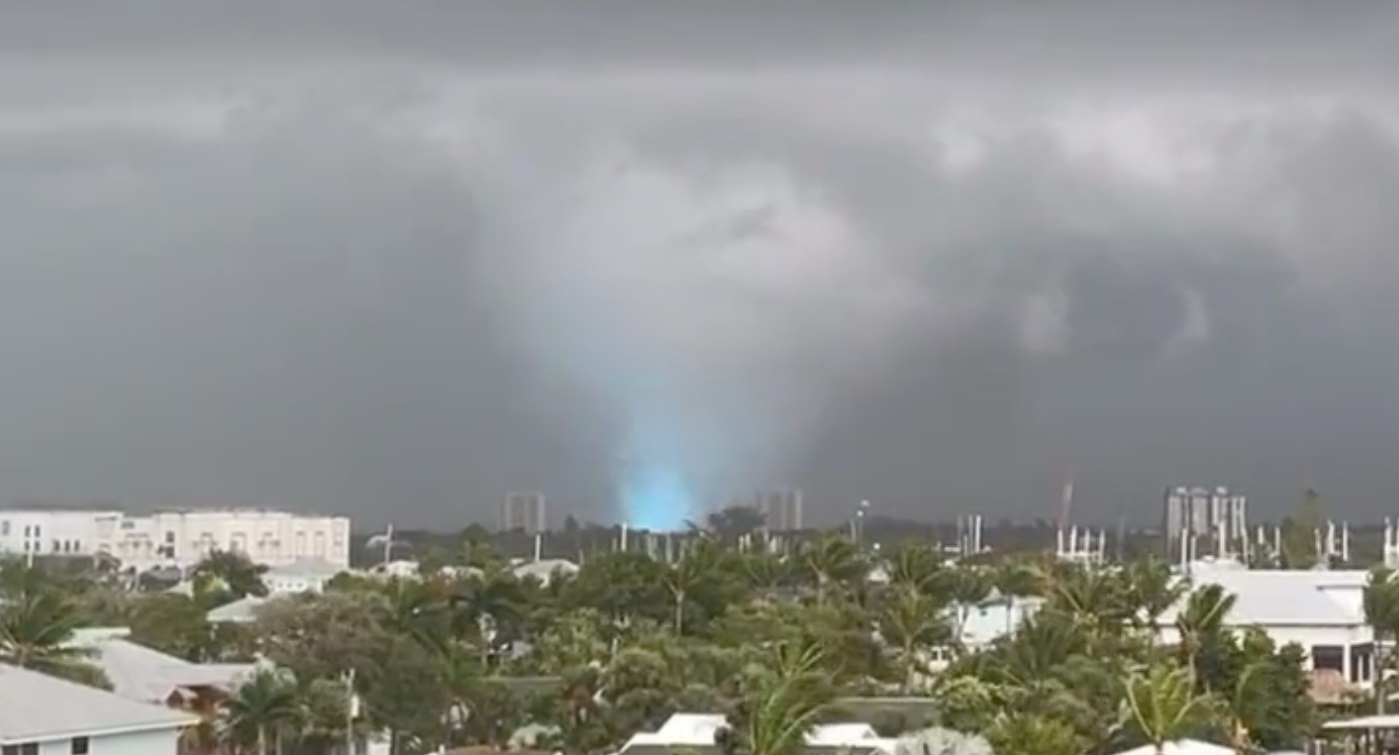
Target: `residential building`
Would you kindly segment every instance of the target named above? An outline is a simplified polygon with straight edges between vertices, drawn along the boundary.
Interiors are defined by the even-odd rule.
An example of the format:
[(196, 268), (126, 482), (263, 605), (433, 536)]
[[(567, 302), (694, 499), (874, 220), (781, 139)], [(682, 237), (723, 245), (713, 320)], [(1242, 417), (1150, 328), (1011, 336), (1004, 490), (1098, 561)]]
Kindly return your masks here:
[(72, 646), (90, 651), (92, 663), (102, 670), (112, 685), (112, 693), (135, 701), (175, 706), (187, 696), (211, 692), (221, 695), (230, 693), (239, 681), (254, 671), (256, 664), (198, 664), (145, 647), (129, 640), (130, 630), (125, 628), (91, 628), (80, 630), (73, 639)]
[(327, 583), (347, 569), (322, 558), (311, 558), (293, 562), (284, 566), (271, 567), (263, 576), (263, 582), (267, 587), (269, 595), (279, 595), (323, 592)]
[(500, 508), (499, 527), (501, 531), (523, 530), (527, 534), (532, 535), (547, 531), (547, 509), (545, 496), (541, 493), (514, 492), (507, 495)]
[[(1262, 630), (1278, 645), (1296, 643), (1307, 652), (1307, 668), (1316, 675), (1331, 675), (1358, 690), (1371, 688), (1374, 677), (1374, 636), (1364, 617), (1363, 599), (1368, 573), (1362, 570), (1249, 570), (1235, 562), (1191, 563), (1189, 575), (1194, 586), (1216, 584), (1236, 597), (1235, 605), (1224, 621), (1226, 626), (1240, 631), (1255, 628)], [(1177, 609), (1161, 617), (1161, 641), (1166, 644), (1178, 642), (1179, 637), (1174, 625)]]
[(803, 493), (798, 489), (773, 489), (759, 492), (755, 498), (754, 508), (763, 516), (768, 530), (780, 532), (801, 530), (803, 526)]
[(117, 510), (0, 509), (0, 552), (14, 554), (86, 556), (109, 555), (138, 570), (169, 564), (189, 566), (216, 550), (241, 552), (257, 563), (269, 566), (285, 566), (309, 559), (323, 560), (344, 569), (349, 567), (350, 521), (345, 517), (306, 516), (287, 512), (255, 509), (221, 509), (166, 511), (145, 515), (129, 515)]
[(267, 602), (268, 598), (253, 596), (243, 596), (237, 600), (227, 603), (204, 614), (204, 620), (213, 624), (251, 624), (257, 620), (257, 613)]
[(227, 604), (214, 608), (206, 613), (206, 620), (211, 624), (246, 624), (257, 620), (259, 609), (268, 602), (268, 598), (250, 595)]
[(181, 730), (199, 723), (197, 717), (160, 705), (129, 699), (117, 694), (56, 678), (38, 672), (7, 665), (0, 665), (0, 753), (6, 755), (178, 755)]

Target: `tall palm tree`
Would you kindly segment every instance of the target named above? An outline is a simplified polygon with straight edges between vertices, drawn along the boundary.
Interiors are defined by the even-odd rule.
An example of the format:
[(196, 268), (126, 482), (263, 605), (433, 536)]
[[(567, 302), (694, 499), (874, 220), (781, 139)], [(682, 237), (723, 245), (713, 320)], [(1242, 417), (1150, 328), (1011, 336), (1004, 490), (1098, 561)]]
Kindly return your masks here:
[(1211, 638), (1217, 638), (1224, 630), (1226, 620), (1236, 603), (1237, 596), (1225, 592), (1224, 588), (1216, 584), (1207, 584), (1190, 593), (1184, 608), (1177, 616), (1175, 623), (1180, 639), (1184, 665), (1194, 680), (1199, 678), (1199, 658), (1202, 651)]
[(1132, 728), (1154, 747), (1158, 755), (1164, 755), (1167, 744), (1184, 738), (1212, 720), (1216, 710), (1213, 699), (1207, 695), (1197, 694), (1190, 670), (1155, 664), (1144, 672), (1133, 673), (1125, 682), (1121, 723)]
[(910, 695), (916, 688), (920, 671), (926, 672), (927, 655), (934, 646), (951, 644), (952, 631), (944, 604), (910, 586), (896, 589), (886, 600), (878, 619), (878, 629), (883, 639), (898, 651), (898, 659), (904, 669), (903, 680), (903, 692)]
[(954, 637), (960, 640), (971, 610), (990, 597), (992, 582), (989, 574), (974, 567), (959, 567), (948, 572), (943, 581), (947, 595), (955, 607)]
[(830, 535), (811, 541), (804, 542), (798, 552), (797, 556), (801, 571), (815, 586), (817, 604), (824, 604), (832, 589), (840, 585), (849, 584), (866, 576), (866, 566), (856, 546), (849, 540), (841, 536)]
[(294, 730), (302, 718), (302, 708), (297, 679), (289, 670), (282, 669), (260, 668), (235, 689), (227, 704), (227, 737), (239, 745), (254, 745), (257, 755), (271, 755), (277, 743)]
[(919, 544), (908, 544), (896, 550), (889, 562), (888, 573), (889, 587), (896, 589), (910, 589), (922, 592), (935, 592), (944, 576), (943, 555), (932, 547)]
[(1160, 635), (1160, 618), (1177, 605), (1190, 588), (1188, 582), (1175, 575), (1168, 564), (1154, 556), (1131, 563), (1125, 574), (1132, 619), (1148, 632), (1148, 641), (1154, 644)]
[(501, 566), (468, 577), (456, 586), (454, 594), (448, 599), (450, 628), (454, 637), (467, 640), (477, 647), (483, 665), (487, 663), (496, 648), (518, 639), (524, 619), (524, 586), (512, 572)]
[(706, 536), (700, 536), (689, 544), (681, 558), (667, 568), (663, 580), (671, 597), (673, 614), (672, 626), (676, 635), (683, 634), (686, 600), (693, 595), (695, 590), (711, 582), (718, 574), (720, 553), (716, 543)]
[(1363, 605), (1366, 622), (1372, 629), (1374, 644), (1373, 663), (1375, 671), (1375, 701), (1377, 714), (1385, 714), (1387, 688), (1384, 682), (1387, 660), (1385, 654), (1385, 642), (1399, 640), (1399, 576), (1392, 569), (1380, 567), (1370, 573), (1363, 597)]

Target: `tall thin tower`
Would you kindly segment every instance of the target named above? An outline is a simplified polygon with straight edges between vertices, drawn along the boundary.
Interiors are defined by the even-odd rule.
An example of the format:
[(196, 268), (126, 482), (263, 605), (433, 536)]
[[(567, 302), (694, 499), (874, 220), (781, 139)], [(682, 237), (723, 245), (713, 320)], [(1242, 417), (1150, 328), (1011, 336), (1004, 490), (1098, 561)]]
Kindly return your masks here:
[(1061, 498), (1056, 521), (1057, 529), (1063, 531), (1068, 528), (1071, 508), (1074, 494), (1074, 481), (1071, 473), (1067, 478), (1062, 490)]

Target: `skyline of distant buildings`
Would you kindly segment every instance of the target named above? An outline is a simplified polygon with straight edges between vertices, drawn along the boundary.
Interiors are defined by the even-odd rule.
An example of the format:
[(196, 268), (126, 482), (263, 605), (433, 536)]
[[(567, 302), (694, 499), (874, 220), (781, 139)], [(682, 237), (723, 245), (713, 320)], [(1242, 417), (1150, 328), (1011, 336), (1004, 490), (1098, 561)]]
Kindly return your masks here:
[(546, 495), (538, 492), (512, 492), (501, 502), (498, 519), (498, 530), (503, 531), (521, 530), (530, 535), (548, 531), (548, 516)]
[(765, 526), (771, 531), (794, 531), (804, 529), (803, 494), (801, 490), (792, 488), (777, 488), (758, 492), (753, 501), (747, 504), (761, 514), (764, 518)]
[(1162, 533), (1167, 557), (1174, 561), (1187, 562), (1206, 556), (1224, 558), (1245, 556), (1248, 546), (1247, 497), (1224, 487), (1176, 486), (1165, 490), (1162, 507)]

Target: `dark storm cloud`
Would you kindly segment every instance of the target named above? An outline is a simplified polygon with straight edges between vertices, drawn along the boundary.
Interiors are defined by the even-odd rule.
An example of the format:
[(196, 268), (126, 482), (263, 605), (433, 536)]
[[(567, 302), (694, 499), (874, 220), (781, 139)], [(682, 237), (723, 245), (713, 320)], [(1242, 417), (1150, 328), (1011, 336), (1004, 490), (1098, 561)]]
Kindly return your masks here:
[(1076, 474), (1086, 514), (1145, 516), (1159, 488), (1180, 481), (1243, 486), (1275, 512), (1300, 488), (1316, 484), (1346, 511), (1375, 515), (1399, 492), (1399, 476), (1383, 460), (1399, 410), (1387, 397), (1398, 372), (1394, 196), (1399, 186), (1399, 102), (1394, 98), (1395, 12), (1381, 3), (1320, 11), (1274, 3), (1267, 14), (1204, 4), (1192, 12), (1088, 3), (1047, 14), (987, 5), (973, 11), (884, 11), (845, 4), (741, 13), (697, 5), (680, 10), (349, 2), (227, 6), (223, 4), (49, 5), (0, 10), (0, 342), (8, 356), (0, 465), (5, 497), (239, 502), (342, 509), (370, 520), (444, 524), (482, 517), (508, 488), (543, 488), (560, 507), (605, 517), (617, 465), (648, 461), (677, 466), (711, 496), (776, 480), (806, 487), (814, 509), (831, 518), (862, 497), (895, 513), (1025, 515), (1047, 512), (1065, 473)]

